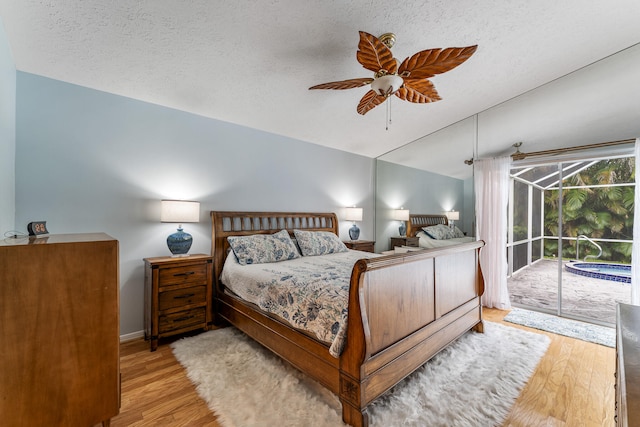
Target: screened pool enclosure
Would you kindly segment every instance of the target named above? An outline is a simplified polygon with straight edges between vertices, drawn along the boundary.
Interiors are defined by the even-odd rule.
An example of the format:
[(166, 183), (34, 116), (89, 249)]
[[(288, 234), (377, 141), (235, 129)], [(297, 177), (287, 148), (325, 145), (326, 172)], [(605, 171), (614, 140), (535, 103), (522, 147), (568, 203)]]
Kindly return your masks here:
[(508, 287), (511, 301), (513, 305), (607, 325), (615, 324), (615, 306), (617, 302), (630, 303), (631, 296), (630, 271), (631, 258), (633, 235), (633, 207), (635, 184), (634, 156), (628, 156), (614, 158), (566, 161), (524, 166), (514, 166), (511, 171), (511, 185), (507, 253), (509, 269)]

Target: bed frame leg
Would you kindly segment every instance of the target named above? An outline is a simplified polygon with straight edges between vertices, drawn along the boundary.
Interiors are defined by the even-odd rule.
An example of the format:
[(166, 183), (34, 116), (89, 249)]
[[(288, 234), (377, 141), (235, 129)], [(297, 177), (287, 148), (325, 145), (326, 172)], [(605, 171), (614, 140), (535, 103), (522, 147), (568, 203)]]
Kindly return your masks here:
[(342, 400), (342, 417), (344, 422), (349, 425), (355, 427), (368, 427), (368, 414), (366, 409), (360, 410), (352, 406), (348, 403)]
[(482, 320), (472, 327), (472, 330), (479, 333), (484, 333), (484, 321)]

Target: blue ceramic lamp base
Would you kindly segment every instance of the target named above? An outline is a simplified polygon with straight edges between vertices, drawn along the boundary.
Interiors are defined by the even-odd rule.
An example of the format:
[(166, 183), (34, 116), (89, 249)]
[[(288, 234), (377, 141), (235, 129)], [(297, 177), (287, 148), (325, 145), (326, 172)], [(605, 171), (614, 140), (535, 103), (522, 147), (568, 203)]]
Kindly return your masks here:
[(406, 231), (407, 229), (404, 221), (402, 221), (400, 226), (399, 229), (399, 233), (401, 237), (404, 237), (406, 235)]
[(349, 230), (349, 235), (351, 240), (353, 241), (358, 240), (360, 233), (360, 229), (356, 226), (355, 222), (352, 227)]
[(180, 226), (177, 230), (177, 232), (172, 234), (167, 237), (167, 244), (169, 249), (174, 257), (186, 256), (192, 244), (192, 236), (184, 231)]

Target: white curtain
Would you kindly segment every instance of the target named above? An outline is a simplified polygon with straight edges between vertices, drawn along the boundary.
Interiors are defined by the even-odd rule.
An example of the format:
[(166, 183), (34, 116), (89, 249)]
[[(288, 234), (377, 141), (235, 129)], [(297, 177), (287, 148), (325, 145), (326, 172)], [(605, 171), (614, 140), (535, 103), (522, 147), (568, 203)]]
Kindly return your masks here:
[(511, 308), (507, 286), (507, 276), (508, 268), (506, 256), (508, 216), (507, 210), (509, 190), (510, 156), (491, 159), (485, 159), (474, 161), (474, 179), (476, 202), (477, 237), (485, 242), (485, 247), (480, 250), (480, 262), (485, 282), (485, 291), (482, 297), (482, 304), (489, 308), (507, 309)]
[(639, 183), (640, 163), (640, 138), (637, 138), (635, 144), (635, 149), (634, 153), (635, 157), (636, 183), (634, 199), (634, 212), (632, 258), (631, 293), (631, 304), (636, 305), (640, 305), (640, 187)]

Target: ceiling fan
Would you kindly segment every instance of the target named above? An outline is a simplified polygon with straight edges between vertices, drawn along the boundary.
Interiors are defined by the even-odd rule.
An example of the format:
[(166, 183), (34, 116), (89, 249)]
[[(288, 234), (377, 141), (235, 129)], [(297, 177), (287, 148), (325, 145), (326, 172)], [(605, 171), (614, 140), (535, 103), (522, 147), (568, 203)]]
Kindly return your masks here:
[(428, 103), (437, 101), (441, 99), (429, 77), (449, 71), (467, 60), (477, 50), (477, 45), (459, 48), (431, 49), (421, 51), (406, 59), (401, 63), (392, 56), (391, 49), (395, 43), (396, 37), (391, 33), (385, 33), (378, 38), (360, 30), (360, 40), (356, 57), (362, 66), (375, 73), (372, 78), (358, 78), (326, 83), (313, 86), (308, 89), (327, 89), (342, 90), (371, 85), (371, 89), (362, 98), (357, 107), (357, 112), (363, 115), (395, 94), (400, 99), (415, 103)]

